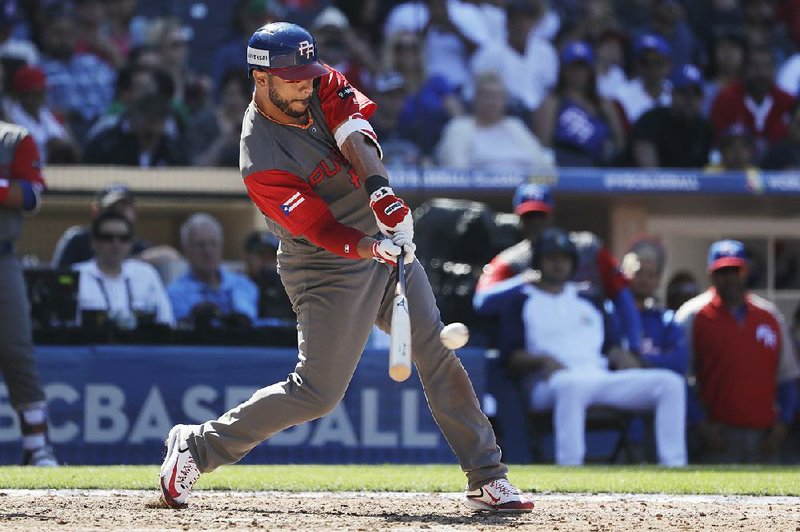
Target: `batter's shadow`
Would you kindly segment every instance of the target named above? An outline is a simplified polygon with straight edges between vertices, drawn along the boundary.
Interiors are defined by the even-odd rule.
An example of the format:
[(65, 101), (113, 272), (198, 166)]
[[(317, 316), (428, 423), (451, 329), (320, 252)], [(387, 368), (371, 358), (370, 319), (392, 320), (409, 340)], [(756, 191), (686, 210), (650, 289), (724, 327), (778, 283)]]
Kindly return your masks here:
[[(314, 515), (327, 515), (331, 517), (355, 517), (381, 519), (390, 524), (457, 526), (462, 525), (473, 526), (477, 524), (492, 525), (507, 525), (512, 520), (516, 526), (526, 523), (525, 516), (531, 514), (477, 512), (454, 516), (433, 514), (419, 515), (412, 515), (398, 512), (390, 513), (383, 512), (379, 513), (368, 513), (341, 511), (335, 511), (315, 510)], [(308, 509), (301, 508), (286, 510), (251, 509), (247, 512), (258, 514), (269, 515), (305, 514), (310, 513)]]

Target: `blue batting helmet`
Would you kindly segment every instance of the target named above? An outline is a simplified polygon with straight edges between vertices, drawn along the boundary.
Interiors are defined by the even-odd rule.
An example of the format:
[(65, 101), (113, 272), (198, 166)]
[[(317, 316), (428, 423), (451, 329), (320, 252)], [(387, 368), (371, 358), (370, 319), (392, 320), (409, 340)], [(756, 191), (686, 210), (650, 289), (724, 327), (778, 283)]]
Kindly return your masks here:
[(579, 258), (577, 247), (570, 237), (568, 233), (562, 229), (555, 227), (551, 227), (544, 230), (538, 237), (534, 246), (533, 265), (535, 269), (539, 269), (540, 261), (542, 257), (553, 253), (560, 252), (569, 256), (573, 262), (573, 272), (577, 266)]
[(294, 24), (283, 22), (274, 22), (265, 25), (256, 30), (248, 41), (247, 52), (248, 74), (254, 69), (263, 70), (289, 81), (312, 79), (326, 74), (328, 70), (317, 58), (316, 45), (312, 34), (302, 27)]

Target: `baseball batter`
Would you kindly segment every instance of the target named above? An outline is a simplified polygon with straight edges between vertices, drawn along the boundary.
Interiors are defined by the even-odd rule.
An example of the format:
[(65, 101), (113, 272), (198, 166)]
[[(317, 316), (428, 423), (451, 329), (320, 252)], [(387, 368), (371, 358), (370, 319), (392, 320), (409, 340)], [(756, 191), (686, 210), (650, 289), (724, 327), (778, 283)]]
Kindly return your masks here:
[(0, 269), (4, 273), (0, 277), (0, 321), (2, 328), (0, 335), (0, 366), (11, 404), (19, 414), (23, 443), (23, 465), (57, 466), (56, 460), (47, 444), (47, 426), (45, 397), (34, 359), (30, 315), (24, 280), (20, 266), (14, 254), (14, 245), (20, 234), (25, 216), (33, 216), (40, 206), (40, 192), (45, 187), (41, 171), (41, 160), (35, 142), (26, 129), (16, 125), (0, 121)]
[(427, 277), (414, 257), (413, 224), (408, 206), (392, 192), (381, 158), (380, 144), (368, 120), (376, 105), (349, 84), (342, 74), (317, 60), (314, 37), (300, 26), (278, 22), (260, 27), (248, 41), (247, 66), (255, 84), (254, 98), (244, 116), (239, 163), (248, 194), (264, 214), (270, 230), (280, 237), (279, 264), (281, 278), (297, 315), (299, 354), (295, 370), (286, 380), (258, 390), (250, 399), (218, 418), (199, 425), (176, 425), (169, 433), (160, 477), (163, 503), (174, 508), (182, 508), (199, 475), (240, 460), (256, 445), (283, 429), (329, 414), (343, 397), (374, 323), (388, 332), (394, 279), (391, 269), (400, 253), (404, 253), (412, 330), (412, 353), (431, 411), (467, 476), (466, 504), (476, 510), (530, 512), (534, 505), (509, 483), (492, 428), (482, 412), (468, 377), (453, 351), (446, 349), (438, 339), (442, 324)]

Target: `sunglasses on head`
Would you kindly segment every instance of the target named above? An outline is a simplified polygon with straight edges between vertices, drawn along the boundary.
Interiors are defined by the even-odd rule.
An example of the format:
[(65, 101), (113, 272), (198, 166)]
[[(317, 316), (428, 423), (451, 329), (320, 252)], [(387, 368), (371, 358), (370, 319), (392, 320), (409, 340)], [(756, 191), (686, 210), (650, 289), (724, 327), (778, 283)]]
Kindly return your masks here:
[(110, 242), (115, 240), (122, 243), (128, 243), (132, 238), (130, 234), (112, 233), (99, 233), (94, 236), (99, 241), (106, 242)]

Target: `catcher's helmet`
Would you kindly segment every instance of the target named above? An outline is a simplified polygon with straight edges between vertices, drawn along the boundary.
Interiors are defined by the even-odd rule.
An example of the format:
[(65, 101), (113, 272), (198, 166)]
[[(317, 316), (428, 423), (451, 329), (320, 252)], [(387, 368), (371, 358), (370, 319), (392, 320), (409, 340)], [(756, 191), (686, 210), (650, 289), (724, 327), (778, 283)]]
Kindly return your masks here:
[(539, 270), (539, 262), (541, 258), (552, 253), (559, 252), (567, 254), (573, 260), (573, 272), (578, 263), (579, 258), (577, 248), (566, 231), (559, 228), (552, 227), (544, 230), (538, 237), (534, 247), (533, 262), (533, 267)]
[(287, 80), (292, 81), (311, 79), (324, 75), (328, 72), (327, 68), (317, 60), (316, 46), (313, 36), (305, 29), (297, 25), (284, 22), (274, 22), (265, 25), (256, 30), (248, 41), (247, 52), (248, 74), (254, 69), (263, 70)]

